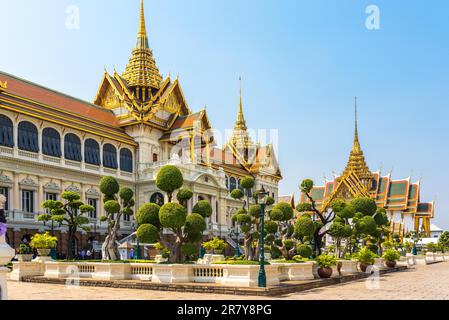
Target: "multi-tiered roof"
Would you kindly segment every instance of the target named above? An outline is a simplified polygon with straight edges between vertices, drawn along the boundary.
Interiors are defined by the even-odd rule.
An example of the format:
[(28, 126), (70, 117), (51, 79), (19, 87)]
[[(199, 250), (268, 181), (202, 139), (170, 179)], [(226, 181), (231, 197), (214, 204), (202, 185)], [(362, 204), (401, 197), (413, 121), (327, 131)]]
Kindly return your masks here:
[[(357, 108), (356, 109), (355, 132), (353, 145), (346, 168), (340, 176), (335, 177), (333, 181), (326, 181), (324, 186), (316, 186), (311, 190), (311, 195), (316, 204), (324, 210), (329, 207), (332, 201), (338, 198), (348, 200), (357, 197), (363, 196), (375, 199), (378, 206), (384, 208), (389, 211), (401, 212), (403, 214), (412, 214), (415, 218), (419, 217), (434, 218), (434, 202), (424, 203), (420, 202), (420, 191), (421, 183), (418, 181), (413, 183), (410, 178), (399, 180), (391, 180), (391, 174), (383, 176), (380, 171), (376, 172), (371, 172), (368, 167), (359, 141), (358, 131)], [(303, 192), (300, 196), (300, 203), (310, 202)]]

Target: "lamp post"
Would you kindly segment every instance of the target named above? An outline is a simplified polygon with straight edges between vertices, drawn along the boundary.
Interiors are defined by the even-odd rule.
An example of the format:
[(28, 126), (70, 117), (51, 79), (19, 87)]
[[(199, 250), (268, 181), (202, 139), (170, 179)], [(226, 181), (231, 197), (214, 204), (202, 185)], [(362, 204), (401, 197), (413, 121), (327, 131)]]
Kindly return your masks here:
[(268, 194), (265, 190), (263, 186), (262, 186), (261, 190), (257, 193), (258, 203), (261, 209), (260, 214), (261, 225), (260, 229), (260, 250), (259, 267), (258, 286), (262, 288), (266, 288), (266, 275), (264, 265), (265, 265), (264, 246), (264, 220), (265, 210)]

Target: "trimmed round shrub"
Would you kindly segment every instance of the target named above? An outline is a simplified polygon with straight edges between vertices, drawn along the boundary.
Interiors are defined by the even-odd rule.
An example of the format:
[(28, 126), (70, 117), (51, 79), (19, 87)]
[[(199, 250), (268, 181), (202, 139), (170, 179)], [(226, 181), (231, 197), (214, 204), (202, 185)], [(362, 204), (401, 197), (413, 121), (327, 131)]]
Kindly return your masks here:
[(312, 211), (312, 205), (309, 203), (300, 203), (296, 206), (296, 210), (299, 212), (308, 212)]
[(112, 196), (118, 193), (120, 189), (119, 183), (117, 181), (114, 177), (108, 176), (104, 176), (100, 181), (100, 191), (104, 194), (108, 196)]
[(283, 221), (287, 221), (293, 218), (293, 209), (291, 205), (291, 204), (285, 202), (281, 202), (274, 206), (273, 210), (277, 209), (283, 212)]
[(187, 216), (187, 212), (186, 208), (179, 204), (175, 203), (168, 203), (163, 205), (160, 209), (159, 214), (159, 219), (162, 226), (166, 228), (176, 229), (180, 228), (185, 225), (186, 220)]
[(377, 225), (380, 226), (386, 225), (390, 222), (389, 221), (388, 217), (386, 213), (381, 211), (378, 211), (376, 215), (374, 216), (374, 220), (375, 220)]
[(261, 211), (261, 206), (257, 204), (256, 204), (249, 206), (249, 214), (254, 217), (260, 217)]
[(331, 209), (336, 213), (337, 213), (343, 210), (346, 206), (346, 202), (344, 200), (340, 199), (336, 199), (332, 201), (331, 205)]
[(376, 231), (377, 227), (377, 225), (373, 217), (369, 216), (364, 216), (357, 224), (357, 228), (360, 232), (368, 234), (370, 234)]
[(181, 252), (183, 256), (187, 256), (190, 259), (197, 255), (198, 254), (198, 250), (196, 245), (192, 243), (186, 243), (181, 246)]
[(255, 182), (254, 178), (253, 178), (249, 176), (242, 178), (240, 181), (240, 186), (241, 186), (245, 189), (252, 189), (254, 187), (255, 183)]
[(235, 189), (231, 191), (230, 196), (234, 199), (240, 200), (240, 199), (244, 197), (244, 194), (242, 190), (239, 189)]
[(195, 205), (192, 210), (193, 213), (197, 213), (206, 218), (210, 217), (212, 215), (213, 209), (210, 203), (206, 200), (202, 200), (195, 204)]
[(275, 203), (275, 199), (273, 197), (269, 196), (268, 196), (266, 201), (266, 205), (269, 206), (273, 205)]
[(133, 190), (127, 187), (123, 187), (125, 188), (120, 189), (119, 193), (119, 197), (122, 199), (126, 202), (128, 202), (133, 198), (134, 194)]
[(110, 200), (104, 204), (104, 209), (107, 213), (111, 214), (115, 214), (119, 212), (120, 212), (121, 207), (119, 203), (118, 202), (114, 200)]
[(344, 209), (337, 213), (339, 217), (343, 218), (344, 219), (351, 219), (355, 217), (356, 211), (354, 207), (355, 206), (349, 205), (344, 208)]
[(266, 233), (269, 234), (273, 234), (277, 232), (278, 230), (278, 224), (276, 222), (272, 221), (266, 221), (265, 224), (264, 228)]
[(355, 212), (360, 212), (364, 214), (362, 215), (367, 215), (372, 216), (376, 213), (377, 209), (377, 206), (375, 200), (371, 198), (361, 197), (357, 198), (356, 198), (351, 201), (351, 205), (355, 208)]
[(245, 208), (240, 208), (240, 210), (239, 208), (235, 214), (247, 214), (247, 212)]
[(183, 188), (179, 190), (176, 197), (177, 197), (177, 200), (181, 203), (185, 203), (183, 202), (190, 200), (193, 196), (193, 191), (187, 188)]
[(284, 213), (280, 210), (275, 208), (271, 210), (269, 214), (271, 220), (276, 221), (283, 221), (284, 217)]
[(140, 242), (150, 244), (157, 242), (159, 238), (159, 229), (153, 225), (149, 224), (142, 224), (137, 230), (137, 238), (138, 238)]
[(297, 250), (297, 254), (304, 258), (308, 258), (312, 256), (313, 252), (312, 248), (308, 245), (304, 244), (298, 244), (296, 250)]
[(310, 193), (314, 185), (314, 184), (313, 180), (309, 179), (304, 179), (306, 180), (303, 180), (300, 186), (300, 190), (305, 193)]
[(315, 223), (310, 218), (302, 217), (296, 221), (294, 228), (295, 232), (295, 233), (299, 235), (301, 237), (312, 237), (315, 231)]
[(156, 186), (161, 190), (171, 194), (174, 191), (182, 187), (184, 180), (181, 172), (176, 166), (168, 165), (161, 168), (157, 175), (156, 180)]
[(236, 217), (237, 222), (242, 223), (250, 223), (251, 221), (251, 216), (245, 213), (241, 214), (237, 214), (235, 215)]
[(195, 213), (191, 213), (193, 214), (188, 215), (186, 219), (184, 231), (187, 233), (191, 234), (196, 233), (200, 233), (203, 231), (207, 228), (205, 220), (202, 215)]
[(68, 201), (69, 202), (75, 201), (80, 199), (80, 195), (76, 192), (70, 191), (66, 191), (61, 194), (61, 198)]
[(149, 203), (142, 205), (137, 212), (135, 216), (136, 222), (138, 226), (145, 224), (151, 224), (157, 227), (160, 227), (159, 214), (160, 208), (161, 207), (156, 204), (152, 203)]

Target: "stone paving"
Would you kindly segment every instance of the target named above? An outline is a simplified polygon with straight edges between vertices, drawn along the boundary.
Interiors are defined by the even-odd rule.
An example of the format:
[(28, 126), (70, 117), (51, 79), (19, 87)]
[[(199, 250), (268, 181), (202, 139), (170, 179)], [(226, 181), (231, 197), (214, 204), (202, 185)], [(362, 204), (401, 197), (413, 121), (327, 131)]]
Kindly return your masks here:
[[(290, 294), (276, 299), (309, 300), (342, 299), (384, 300), (407, 299), (419, 300), (434, 299), (449, 299), (449, 262), (430, 265), (421, 265), (407, 271), (388, 274), (376, 278), (321, 288), (299, 293)], [(119, 289), (99, 287), (67, 287), (63, 285), (51, 284), (28, 283), (8, 281), (9, 299), (14, 300), (142, 300), (163, 300), (167, 299), (182, 300), (231, 300), (235, 301), (251, 299), (265, 300), (274, 299), (269, 297), (244, 296), (228, 295), (154, 291), (127, 289)]]

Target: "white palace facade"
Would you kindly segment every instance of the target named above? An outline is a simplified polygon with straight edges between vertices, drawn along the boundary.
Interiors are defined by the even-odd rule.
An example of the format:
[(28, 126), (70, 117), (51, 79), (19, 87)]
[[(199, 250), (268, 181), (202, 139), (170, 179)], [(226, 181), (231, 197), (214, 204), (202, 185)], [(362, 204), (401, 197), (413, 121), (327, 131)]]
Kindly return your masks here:
[[(278, 183), (282, 178), (274, 150), (272, 145), (262, 146), (252, 141), (246, 126), (241, 95), (233, 135), (223, 146), (217, 146), (205, 108), (195, 113), (190, 110), (182, 92), (179, 79), (163, 78), (158, 69), (152, 52), (149, 47), (142, 2), (137, 43), (123, 74), (105, 72), (92, 104), (0, 71), (0, 193), (7, 197), (6, 209), (8, 220), (7, 241), (15, 247), (35, 233), (49, 230), (50, 226), (37, 221), (37, 215), (42, 212), (41, 203), (48, 199), (60, 199), (61, 193), (67, 190), (79, 192), (83, 201), (94, 206), (96, 210), (91, 216), (91, 232), (79, 232), (75, 240), (76, 251), (94, 242), (101, 242), (105, 234), (106, 226), (99, 222), (103, 211), (103, 201), (98, 185), (102, 176), (109, 175), (117, 178), (122, 186), (132, 187), (136, 195), (136, 208), (147, 202), (162, 203), (167, 200), (163, 193), (155, 186), (155, 179), (159, 169), (166, 164), (176, 165), (183, 173), (186, 186), (195, 193), (188, 206), (190, 210), (198, 200), (208, 200), (213, 208), (213, 214), (208, 222), (209, 228), (206, 234), (229, 239), (229, 234), (233, 226), (231, 216), (243, 204), (229, 197), (230, 190), (239, 188), (239, 180), (245, 176), (253, 176), (256, 181), (256, 189), (262, 186), (277, 200), (278, 194)], [(63, 252), (67, 242), (65, 229), (53, 225), (54, 234), (59, 238), (59, 251)], [(120, 235), (124, 237), (132, 233), (134, 226), (132, 217), (121, 222)]]

